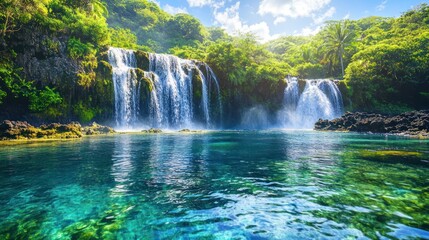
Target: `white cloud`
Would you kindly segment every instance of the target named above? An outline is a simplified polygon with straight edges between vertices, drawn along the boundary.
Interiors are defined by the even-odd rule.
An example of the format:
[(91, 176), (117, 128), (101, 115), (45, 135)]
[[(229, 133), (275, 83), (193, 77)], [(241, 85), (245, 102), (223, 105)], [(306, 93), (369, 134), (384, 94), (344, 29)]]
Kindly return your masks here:
[(333, 7), (329, 8), (324, 14), (318, 16), (314, 15), (313, 18), (315, 24), (317, 24), (317, 25), (322, 23), (329, 18), (333, 16), (333, 15), (336, 11), (335, 7)]
[(276, 17), (274, 21), (274, 25), (277, 25), (286, 21), (286, 18), (284, 17)]
[(317, 34), (322, 28), (323, 27), (319, 25), (314, 28), (308, 27), (303, 28), (301, 31), (302, 32), (295, 32), (294, 35), (301, 36), (312, 36)]
[(389, 0), (384, 0), (375, 8), (379, 11), (380, 11), (384, 10), (388, 1)]
[(171, 14), (174, 15), (180, 13), (188, 13), (187, 9), (185, 8), (175, 7), (168, 4), (166, 4), (163, 8), (166, 12)]
[(346, 20), (350, 18), (350, 13), (347, 13), (343, 18), (343, 20)]
[(212, 1), (210, 0), (187, 0), (188, 3), (190, 7), (202, 7), (206, 5), (210, 5)]
[(270, 14), (275, 17), (283, 16), (284, 17), (294, 17), (292, 18), (301, 17), (306, 17), (310, 16), (314, 13), (319, 11), (326, 6), (332, 1), (330, 0), (261, 0), (259, 7), (258, 13), (261, 15)]
[(225, 1), (207, 0), (187, 0), (188, 3), (190, 7), (200, 7), (209, 6), (215, 9), (217, 9), (224, 6), (225, 2)]
[(241, 33), (247, 33), (251, 32), (257, 36), (261, 42), (266, 42), (276, 37), (270, 35), (270, 30), (268, 24), (264, 21), (256, 24), (250, 25), (243, 23), (240, 18), (238, 11), (240, 7), (240, 2), (239, 2), (226, 9), (222, 12), (214, 11), (214, 17), (216, 22), (231, 35), (237, 35)]

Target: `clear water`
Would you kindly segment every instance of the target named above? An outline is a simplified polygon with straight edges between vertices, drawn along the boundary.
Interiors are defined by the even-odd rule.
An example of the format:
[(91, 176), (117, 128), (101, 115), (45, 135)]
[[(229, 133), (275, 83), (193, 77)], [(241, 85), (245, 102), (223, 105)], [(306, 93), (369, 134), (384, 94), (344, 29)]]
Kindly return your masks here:
[(324, 133), (309, 131), (267, 131), (263, 132), (217, 132), (193, 134), (134, 135), (126, 134), (107, 137), (93, 137), (75, 141), (42, 143), (0, 147), (0, 239), (264, 239), (429, 239), (429, 141), (379, 135), (363, 135), (339, 133)]

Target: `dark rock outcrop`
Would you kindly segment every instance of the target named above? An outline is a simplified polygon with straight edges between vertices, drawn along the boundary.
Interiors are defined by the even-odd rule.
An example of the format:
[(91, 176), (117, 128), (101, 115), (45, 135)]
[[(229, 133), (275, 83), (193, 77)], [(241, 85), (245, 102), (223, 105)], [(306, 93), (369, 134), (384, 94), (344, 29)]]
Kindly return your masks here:
[(35, 26), (25, 26), (22, 30), (13, 35), (8, 47), (14, 49), (17, 53), (16, 62), (18, 66), (22, 66), (23, 70), (23, 77), (29, 81), (33, 81), (44, 86), (60, 85), (73, 86), (78, 79), (77, 75), (81, 70), (78, 61), (69, 58), (67, 51), (67, 44), (69, 36), (58, 34), (54, 34), (47, 31), (34, 31)]
[(383, 133), (400, 134), (411, 135), (419, 135), (425, 137), (429, 137), (429, 110), (424, 110), (420, 111), (413, 111), (394, 116), (389, 116), (378, 114), (357, 112), (353, 113), (349, 112), (345, 113), (342, 117), (329, 121), (320, 119), (315, 125), (315, 130), (338, 131), (349, 131), (362, 132)]

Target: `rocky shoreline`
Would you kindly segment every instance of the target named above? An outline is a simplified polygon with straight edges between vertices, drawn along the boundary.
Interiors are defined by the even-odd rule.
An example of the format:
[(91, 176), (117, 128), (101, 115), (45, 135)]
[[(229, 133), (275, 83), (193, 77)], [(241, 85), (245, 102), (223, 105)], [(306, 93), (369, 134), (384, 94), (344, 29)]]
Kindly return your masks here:
[(429, 110), (422, 110), (420, 111), (412, 111), (393, 116), (389, 116), (380, 114), (359, 112), (347, 112), (342, 117), (331, 120), (324, 120), (320, 119), (315, 125), (314, 129), (321, 131), (344, 131), (361, 132), (382, 133), (406, 135), (424, 137), (429, 137)]
[(68, 124), (64, 124), (56, 123), (46, 124), (36, 127), (30, 124), (25, 121), (16, 121), (4, 120), (0, 125), (0, 140), (16, 140), (39, 139), (67, 139), (80, 138), (86, 135), (97, 135), (104, 134), (115, 133), (114, 129), (109, 127), (100, 125), (95, 122), (88, 126), (82, 127), (80, 123), (76, 122), (72, 122)]

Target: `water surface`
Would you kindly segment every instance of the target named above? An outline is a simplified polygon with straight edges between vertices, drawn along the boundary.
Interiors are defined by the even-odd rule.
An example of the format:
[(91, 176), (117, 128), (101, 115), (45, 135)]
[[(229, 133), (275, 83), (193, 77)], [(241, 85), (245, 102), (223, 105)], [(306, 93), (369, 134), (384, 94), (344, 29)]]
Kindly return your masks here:
[(0, 239), (101, 239), (345, 239), (429, 239), (429, 141), (392, 136), (304, 131), (283, 131), (243, 132), (215, 132), (200, 134), (169, 134), (153, 135), (123, 134), (105, 137), (92, 137), (70, 142), (53, 142), (0, 147)]

